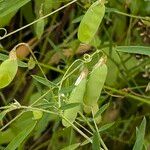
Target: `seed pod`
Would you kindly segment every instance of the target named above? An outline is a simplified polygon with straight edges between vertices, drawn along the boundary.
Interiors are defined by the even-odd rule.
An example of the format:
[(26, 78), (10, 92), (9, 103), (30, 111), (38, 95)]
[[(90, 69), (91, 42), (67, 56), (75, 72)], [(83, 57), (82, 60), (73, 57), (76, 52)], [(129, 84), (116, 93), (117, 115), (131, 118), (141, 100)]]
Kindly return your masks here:
[(10, 55), (9, 59), (5, 60), (0, 66), (0, 89), (5, 87), (9, 85), (12, 81), (14, 78), (16, 74), (18, 69), (18, 65), (16, 55), (16, 53), (12, 50), (10, 54)]
[(81, 42), (86, 43), (88, 44), (93, 38), (96, 33), (103, 18), (105, 13), (105, 6), (103, 1), (101, 0), (99, 0), (97, 1), (91, 5), (89, 9), (88, 9), (81, 22), (79, 26), (78, 34), (78, 38)]
[[(70, 95), (69, 102), (70, 103), (81, 103), (82, 105), (83, 101), (83, 98), (85, 93), (86, 85), (86, 80), (87, 72), (85, 69), (81, 74), (77, 80), (75, 84), (76, 86), (73, 90)], [(64, 116), (72, 123), (74, 122), (77, 116), (77, 113), (81, 110), (81, 106), (78, 106), (71, 108), (64, 111)], [(63, 119), (62, 122), (62, 123), (65, 127), (69, 127), (71, 125)]]
[(86, 105), (84, 110), (86, 113), (90, 113), (91, 111), (92, 110), (88, 109), (96, 105), (101, 93), (101, 91), (104, 85), (106, 79), (107, 73), (107, 67), (105, 63), (105, 59), (103, 58), (101, 58), (99, 62), (96, 64), (91, 73), (87, 82), (86, 92), (85, 95), (84, 100), (84, 104)]

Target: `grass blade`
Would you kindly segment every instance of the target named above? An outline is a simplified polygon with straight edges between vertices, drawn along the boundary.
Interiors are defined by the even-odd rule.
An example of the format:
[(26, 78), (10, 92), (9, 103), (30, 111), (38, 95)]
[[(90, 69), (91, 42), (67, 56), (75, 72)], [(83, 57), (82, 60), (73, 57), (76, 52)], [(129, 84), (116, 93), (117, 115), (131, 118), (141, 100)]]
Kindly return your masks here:
[(4, 1), (0, 1), (0, 7), (1, 5), (0, 12), (0, 16), (2, 17), (7, 15), (14, 11), (15, 11), (20, 8), (24, 5), (30, 1), (31, 0), (14, 0), (16, 1), (12, 0), (6, 0)]
[(25, 139), (31, 132), (34, 128), (36, 124), (36, 122), (33, 123), (28, 126), (17, 135), (8, 145), (5, 149), (6, 150), (15, 150)]
[(146, 125), (146, 118), (144, 117), (139, 127), (139, 130), (137, 127), (136, 134), (136, 139), (135, 143), (133, 147), (133, 150), (142, 150), (144, 145), (144, 140)]
[(73, 144), (66, 147), (60, 150), (74, 150), (79, 147), (80, 143), (75, 143), (77, 144)]
[(92, 150), (100, 150), (100, 143), (99, 136), (97, 132), (96, 131), (93, 135), (93, 141), (92, 146)]
[(40, 83), (41, 83), (46, 86), (50, 88), (54, 86), (58, 86), (57, 85), (42, 77), (36, 75), (32, 75), (33, 78)]
[(142, 46), (117, 46), (115, 49), (120, 52), (132, 53), (137, 54), (149, 55), (150, 57), (150, 47)]

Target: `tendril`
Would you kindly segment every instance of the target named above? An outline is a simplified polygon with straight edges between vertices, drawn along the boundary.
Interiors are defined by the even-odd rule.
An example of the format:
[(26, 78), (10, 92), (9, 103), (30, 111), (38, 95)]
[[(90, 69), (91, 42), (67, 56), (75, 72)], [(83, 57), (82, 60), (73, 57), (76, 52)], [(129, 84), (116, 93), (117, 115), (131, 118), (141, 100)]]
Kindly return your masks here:
[(0, 34), (0, 40), (4, 38), (7, 34), (7, 30), (4, 28), (0, 28), (0, 31), (4, 31), (4, 34), (1, 36)]
[(91, 61), (92, 59), (92, 57), (88, 54), (84, 54), (83, 58), (85, 63), (87, 63)]

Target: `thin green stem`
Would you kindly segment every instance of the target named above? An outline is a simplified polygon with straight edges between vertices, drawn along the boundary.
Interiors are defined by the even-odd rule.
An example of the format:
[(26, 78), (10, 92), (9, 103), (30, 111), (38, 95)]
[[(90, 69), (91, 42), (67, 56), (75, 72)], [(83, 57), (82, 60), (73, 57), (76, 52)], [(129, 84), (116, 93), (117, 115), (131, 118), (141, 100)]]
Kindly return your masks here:
[(95, 129), (94, 128), (86, 118), (80, 111), (79, 114), (84, 120), (92, 131), (93, 132), (95, 132)]
[(91, 143), (92, 143), (92, 142), (91, 138), (90, 138), (79, 129), (72, 123), (64, 116), (62, 115), (60, 116), (66, 121), (79, 133)]
[(114, 88), (106, 86), (104, 86), (104, 88), (111, 91), (115, 93), (117, 93), (126, 97), (128, 97), (140, 102), (147, 104), (149, 104), (150, 106), (150, 100), (144, 98), (134, 95), (131, 94), (120, 90), (118, 90)]
[(4, 126), (0, 129), (1, 132), (3, 130), (7, 127), (17, 119), (26, 111), (22, 111), (21, 113), (14, 118)]
[(128, 14), (117, 10), (118, 9), (112, 8), (107, 8), (108, 12), (112, 12), (122, 15), (127, 16), (132, 18), (141, 19), (145, 20), (150, 21), (147, 17), (139, 16), (137, 16), (132, 14)]
[(98, 134), (100, 142), (104, 149), (104, 150), (108, 150), (108, 149), (105, 144), (101, 137), (99, 132), (98, 127), (95, 120), (94, 115), (93, 108), (92, 110), (92, 115), (94, 123), (96, 130), (96, 131)]
[(58, 12), (63, 9), (76, 2), (78, 0), (74, 0), (70, 2), (65, 5), (50, 13), (32, 22), (14, 31), (8, 34), (7, 33), (6, 29), (2, 28), (0, 28), (1, 29), (5, 30), (5, 32), (6, 32), (4, 36), (0, 37), (0, 41), (1, 40), (14, 34), (28, 27), (29, 27), (34, 24), (40, 21), (41, 20), (42, 20)]
[(52, 89), (50, 89), (43, 94), (43, 95), (33, 102), (30, 106), (33, 106), (34, 105), (47, 95), (50, 91), (51, 92)]
[(80, 61), (83, 61), (79, 59), (75, 61), (69, 66), (69, 67), (62, 78), (59, 86), (58, 93), (58, 103), (60, 108), (61, 106), (61, 90), (63, 82), (66, 80), (66, 76), (68, 78), (72, 73), (75, 73), (73, 72), (77, 69), (75, 68), (69, 75), (69, 76), (67, 75), (70, 70), (74, 64)]
[(76, 121), (75, 122), (75, 123), (86, 131), (90, 134), (93, 135), (93, 133), (91, 132), (79, 123)]

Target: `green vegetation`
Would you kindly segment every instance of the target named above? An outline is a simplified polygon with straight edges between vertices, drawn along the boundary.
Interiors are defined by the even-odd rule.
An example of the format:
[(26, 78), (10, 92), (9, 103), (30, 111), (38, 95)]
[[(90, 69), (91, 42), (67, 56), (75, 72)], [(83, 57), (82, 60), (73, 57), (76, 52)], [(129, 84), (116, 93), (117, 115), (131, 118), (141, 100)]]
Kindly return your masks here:
[(77, 149), (86, 150), (150, 150), (150, 44), (150, 0), (144, 0), (71, 0), (0, 0), (0, 150), (73, 150)]

